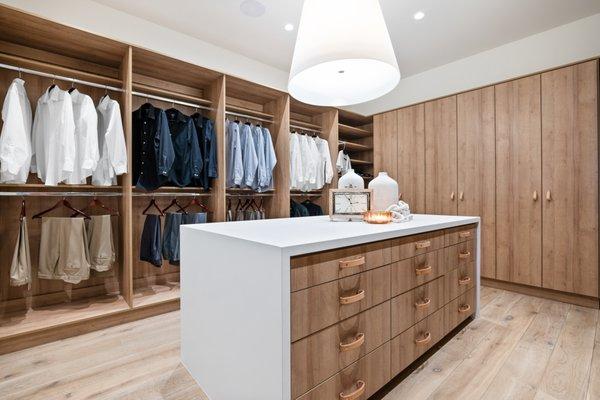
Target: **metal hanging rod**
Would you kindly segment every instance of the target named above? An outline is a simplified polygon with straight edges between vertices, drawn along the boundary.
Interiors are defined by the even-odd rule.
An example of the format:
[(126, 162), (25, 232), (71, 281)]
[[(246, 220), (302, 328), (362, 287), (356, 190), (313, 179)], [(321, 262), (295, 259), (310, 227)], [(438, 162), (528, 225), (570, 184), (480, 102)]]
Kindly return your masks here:
[(255, 193), (249, 194), (227, 193), (227, 196), (230, 197), (241, 197), (245, 198), (262, 197), (270, 197), (274, 196), (274, 193)]
[(207, 197), (211, 196), (211, 193), (207, 193), (203, 192), (202, 193), (184, 192), (155, 192), (157, 193), (149, 192), (144, 192), (142, 193), (132, 193), (132, 197)]
[(27, 196), (36, 197), (118, 197), (122, 196), (122, 192), (40, 192), (22, 192), (0, 192), (0, 197), (4, 196), (7, 197), (23, 197)]
[(132, 95), (149, 99), (152, 99), (161, 101), (185, 106), (193, 108), (209, 110), (213, 110), (213, 108), (211, 107), (201, 105), (187, 102), (165, 97), (149, 94), (141, 92), (133, 91)]
[(320, 129), (315, 129), (301, 126), (301, 125), (290, 124), (290, 128), (298, 129), (303, 131), (314, 132), (322, 132), (322, 130)]
[(249, 115), (235, 112), (231, 111), (226, 111), (227, 116), (228, 115), (235, 116), (255, 121), (267, 122), (268, 123), (273, 123), (273, 120), (266, 119)]
[(71, 77), (67, 77), (26, 68), (23, 68), (11, 65), (0, 63), (0, 68), (12, 70), (19, 72), (19, 74), (24, 73), (45, 77), (51, 78), (54, 80), (59, 80), (69, 82), (76, 84), (94, 87), (119, 92), (124, 92), (124, 89), (116, 87), (83, 80)]

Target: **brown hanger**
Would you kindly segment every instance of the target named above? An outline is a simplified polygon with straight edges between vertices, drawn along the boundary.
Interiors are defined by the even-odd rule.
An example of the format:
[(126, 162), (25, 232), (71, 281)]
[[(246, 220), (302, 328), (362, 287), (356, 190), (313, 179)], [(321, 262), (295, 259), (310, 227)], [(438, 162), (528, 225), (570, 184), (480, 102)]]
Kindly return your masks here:
[(19, 220), (22, 221), (26, 216), (26, 206), (25, 201), (26, 200), (22, 199), (20, 215)]
[(147, 212), (152, 207), (154, 207), (158, 212), (160, 216), (164, 216), (164, 214), (157, 204), (155, 198), (152, 198), (150, 201), (148, 206), (142, 211), (142, 215), (148, 215)]
[(162, 210), (162, 212), (163, 214), (167, 212), (167, 210), (168, 210), (174, 206), (177, 206), (177, 210), (178, 212), (182, 212), (185, 214), (187, 214), (186, 210), (185, 212), (185, 207), (182, 207), (178, 201), (177, 198), (174, 198), (168, 206)]
[(42, 217), (43, 215), (48, 213), (56, 209), (62, 205), (63, 206), (71, 210), (76, 214), (73, 215), (80, 215), (84, 217), (86, 219), (90, 219), (90, 216), (86, 213), (78, 209), (74, 208), (71, 204), (67, 199), (63, 197), (62, 199), (58, 201), (55, 205), (33, 216), (32, 219), (37, 219)]
[[(210, 212), (208, 208), (202, 203), (200, 202), (196, 196), (194, 196), (191, 201), (182, 208), (183, 210), (187, 210), (190, 207), (194, 205), (198, 206), (199, 207), (205, 212)], [(230, 207), (230, 202), (229, 205)]]
[(108, 212), (112, 216), (118, 216), (119, 214), (118, 210), (116, 210), (103, 204), (101, 200), (96, 197), (94, 197), (90, 202), (82, 211), (86, 211), (93, 207), (97, 207), (102, 209)]

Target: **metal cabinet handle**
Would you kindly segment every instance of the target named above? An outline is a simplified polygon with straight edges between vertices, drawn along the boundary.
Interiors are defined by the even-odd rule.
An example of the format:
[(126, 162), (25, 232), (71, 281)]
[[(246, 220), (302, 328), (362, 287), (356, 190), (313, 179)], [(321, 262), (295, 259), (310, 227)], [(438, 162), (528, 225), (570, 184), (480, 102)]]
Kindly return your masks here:
[(364, 290), (360, 290), (360, 291), (353, 295), (344, 297), (340, 297), (339, 300), (341, 305), (346, 305), (355, 303), (360, 301), (364, 299), (365, 297), (365, 292)]
[(339, 261), (339, 267), (340, 269), (351, 268), (361, 266), (365, 264), (365, 258), (366, 257), (362, 256), (355, 259), (349, 260), (343, 260)]
[(415, 343), (418, 345), (423, 345), (429, 343), (431, 339), (431, 333), (429, 332), (427, 332), (420, 338), (415, 339)]
[(342, 391), (339, 395), (339, 399), (342, 400), (356, 400), (361, 397), (364, 393), (366, 388), (366, 384), (363, 380), (359, 380), (354, 384), (357, 388), (353, 392), (346, 394)]
[(342, 342), (339, 344), (340, 352), (344, 352), (353, 350), (363, 345), (365, 341), (365, 334), (363, 333), (358, 333), (355, 338), (351, 342), (347, 343)]

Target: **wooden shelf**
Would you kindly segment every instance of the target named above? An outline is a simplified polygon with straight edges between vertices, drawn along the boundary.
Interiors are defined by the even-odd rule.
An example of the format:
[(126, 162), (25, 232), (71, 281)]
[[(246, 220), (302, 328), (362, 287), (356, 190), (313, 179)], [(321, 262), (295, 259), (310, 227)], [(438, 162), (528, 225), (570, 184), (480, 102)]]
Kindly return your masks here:
[(147, 287), (142, 287), (134, 289), (133, 300), (133, 307), (136, 308), (159, 304), (167, 302), (179, 300), (180, 298), (180, 282), (169, 282), (168, 283), (151, 285)]
[(301, 121), (299, 120), (290, 119), (290, 125), (293, 129), (293, 127), (298, 127), (302, 129), (320, 131), (322, 130), (322, 127), (318, 125)]
[(205, 106), (211, 106), (211, 101), (206, 99), (181, 93), (175, 91), (163, 89), (140, 83), (133, 82), (133, 90), (149, 94), (163, 97), (172, 98), (194, 103), (198, 103)]
[(354, 152), (371, 151), (372, 147), (352, 142), (344, 141), (340, 141), (339, 143), (339, 147), (340, 149), (344, 148), (348, 151), (350, 152)]
[(51, 328), (71, 323), (84, 321), (106, 316), (112, 314), (126, 311), (130, 309), (128, 305), (121, 295), (106, 295), (88, 298), (67, 303), (60, 303), (27, 310), (10, 312), (3, 315), (0, 320), (0, 340), (1, 340), (27, 333), (38, 332)]
[(338, 127), (340, 136), (344, 136), (356, 138), (360, 138), (371, 137), (373, 134), (369, 131), (364, 129), (351, 126), (339, 123)]
[(352, 165), (365, 166), (370, 166), (374, 164), (372, 162), (358, 159), (353, 159), (351, 158), (350, 160)]

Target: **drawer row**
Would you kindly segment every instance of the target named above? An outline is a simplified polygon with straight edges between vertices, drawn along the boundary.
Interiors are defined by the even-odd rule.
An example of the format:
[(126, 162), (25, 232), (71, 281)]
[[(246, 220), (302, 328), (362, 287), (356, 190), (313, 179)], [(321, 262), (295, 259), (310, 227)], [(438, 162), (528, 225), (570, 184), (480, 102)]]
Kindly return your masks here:
[(386, 302), (342, 323), (339, 327), (332, 327), (313, 337), (305, 339), (292, 345), (292, 398), (306, 400), (323, 400), (366, 399), (374, 393), (429, 349), (449, 332), (475, 312), (475, 291), (473, 287), (422, 320), (390, 340), (390, 314), (391, 302)]
[[(396, 302), (402, 306), (415, 304), (417, 316), (426, 314), (437, 306), (442, 306), (473, 286), (475, 282), (474, 242), (468, 241), (445, 249), (432, 252), (373, 269), (291, 293), (291, 342), (298, 340), (397, 296)], [(441, 276), (445, 276), (444, 280), (435, 281)]]
[(462, 227), (437, 231), (395, 239), (328, 251), (291, 258), (291, 292), (296, 291), (339, 279), (385, 265), (419, 256), (465, 242), (471, 242), (475, 239), (476, 231), (474, 224)]

